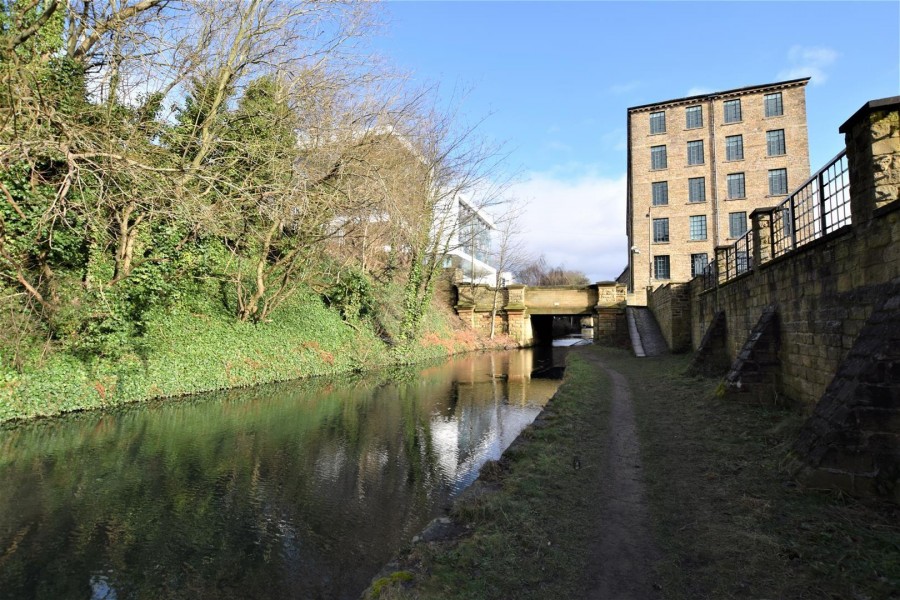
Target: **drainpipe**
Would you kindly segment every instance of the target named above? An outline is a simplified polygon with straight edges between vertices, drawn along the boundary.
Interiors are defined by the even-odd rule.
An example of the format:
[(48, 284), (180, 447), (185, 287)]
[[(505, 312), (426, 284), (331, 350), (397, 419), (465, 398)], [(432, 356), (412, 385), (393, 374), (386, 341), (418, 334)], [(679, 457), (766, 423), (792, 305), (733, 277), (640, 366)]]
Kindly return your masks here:
[[(718, 209), (718, 197), (717, 174), (715, 125), (714, 116), (714, 98), (710, 97), (707, 102), (708, 110), (708, 121), (710, 145), (710, 172), (712, 196), (712, 208), (713, 226), (714, 248), (720, 244), (719, 232)], [(712, 255), (715, 256), (715, 250)]]

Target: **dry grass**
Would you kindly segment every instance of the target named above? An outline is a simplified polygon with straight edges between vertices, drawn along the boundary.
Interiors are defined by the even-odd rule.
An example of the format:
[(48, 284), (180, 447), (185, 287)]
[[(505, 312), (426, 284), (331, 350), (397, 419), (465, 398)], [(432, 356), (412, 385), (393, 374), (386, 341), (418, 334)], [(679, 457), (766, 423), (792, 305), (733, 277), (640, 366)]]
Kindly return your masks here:
[[(635, 359), (622, 350), (584, 347), (629, 379), (641, 438), (643, 469), (657, 540), (663, 555), (656, 574), (647, 574), (661, 583), (663, 599), (834, 599), (865, 600), (900, 599), (900, 511), (897, 506), (856, 500), (837, 493), (799, 488), (784, 468), (802, 416), (783, 407), (753, 405), (716, 398), (716, 381), (682, 377), (689, 356)], [(590, 586), (592, 533), (603, 527), (593, 501), (601, 483), (588, 466), (601, 463), (607, 434), (609, 380), (573, 353), (566, 380), (542, 416), (491, 470), (488, 488), (497, 490), (457, 504), (454, 517), (471, 532), (457, 541), (419, 544), (398, 568), (416, 572), (413, 588), (406, 582), (385, 586), (381, 598), (584, 598)], [(572, 466), (573, 455), (579, 455), (586, 466), (576, 471)]]
[(764, 598), (817, 599), (828, 598), (867, 599), (900, 598), (900, 510), (892, 504), (858, 501), (835, 492), (805, 489), (797, 485), (785, 467), (789, 462), (790, 448), (804, 417), (795, 410), (715, 398), (716, 381), (682, 377), (688, 356), (663, 357), (638, 361), (621, 352), (596, 348), (608, 363), (631, 380), (641, 437), (644, 468), (659, 539), (666, 556), (660, 568), (666, 598)]

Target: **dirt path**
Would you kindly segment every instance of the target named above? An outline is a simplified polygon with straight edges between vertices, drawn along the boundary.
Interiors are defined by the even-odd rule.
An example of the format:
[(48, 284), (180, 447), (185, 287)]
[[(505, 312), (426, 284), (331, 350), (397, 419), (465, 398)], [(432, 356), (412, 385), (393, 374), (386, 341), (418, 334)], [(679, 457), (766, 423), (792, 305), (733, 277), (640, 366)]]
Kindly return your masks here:
[(592, 600), (658, 599), (654, 568), (659, 553), (649, 527), (649, 512), (644, 489), (639, 451), (640, 447), (628, 381), (623, 375), (608, 367), (595, 355), (586, 351), (581, 356), (602, 370), (611, 378), (613, 385), (608, 443), (605, 463), (601, 465), (599, 474), (603, 491), (598, 501), (598, 521), (601, 526), (593, 555), (595, 572), (591, 574), (592, 586), (588, 597)]

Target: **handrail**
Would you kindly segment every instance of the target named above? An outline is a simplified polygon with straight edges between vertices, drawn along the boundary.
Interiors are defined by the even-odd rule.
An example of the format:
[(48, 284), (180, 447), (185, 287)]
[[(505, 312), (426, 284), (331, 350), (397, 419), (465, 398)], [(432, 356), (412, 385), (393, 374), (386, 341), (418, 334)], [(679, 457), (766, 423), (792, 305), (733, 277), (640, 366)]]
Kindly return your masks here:
[[(848, 161), (844, 149), (769, 212), (771, 239), (760, 242), (764, 247), (767, 242), (771, 244), (770, 259), (779, 257), (819, 238), (851, 224), (850, 187)], [(730, 246), (718, 249), (714, 260), (709, 263), (702, 273), (704, 291), (728, 281), (753, 269), (754, 243), (754, 232), (752, 228)]]

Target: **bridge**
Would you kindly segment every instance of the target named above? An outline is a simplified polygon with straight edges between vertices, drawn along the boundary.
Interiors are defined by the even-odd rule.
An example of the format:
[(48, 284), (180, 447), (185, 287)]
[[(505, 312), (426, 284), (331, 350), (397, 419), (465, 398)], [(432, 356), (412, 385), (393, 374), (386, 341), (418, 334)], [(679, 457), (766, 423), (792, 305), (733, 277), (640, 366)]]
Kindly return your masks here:
[(497, 289), (481, 284), (458, 283), (453, 289), (455, 309), (460, 317), (478, 331), (485, 334), (490, 333), (492, 312), (496, 305), (495, 331), (507, 334), (519, 343), (525, 345), (551, 341), (553, 318), (559, 316), (581, 317), (584, 324), (592, 328), (595, 341), (613, 343), (628, 335), (625, 322), (626, 285), (613, 282), (600, 282), (585, 286), (528, 286), (517, 284)]

